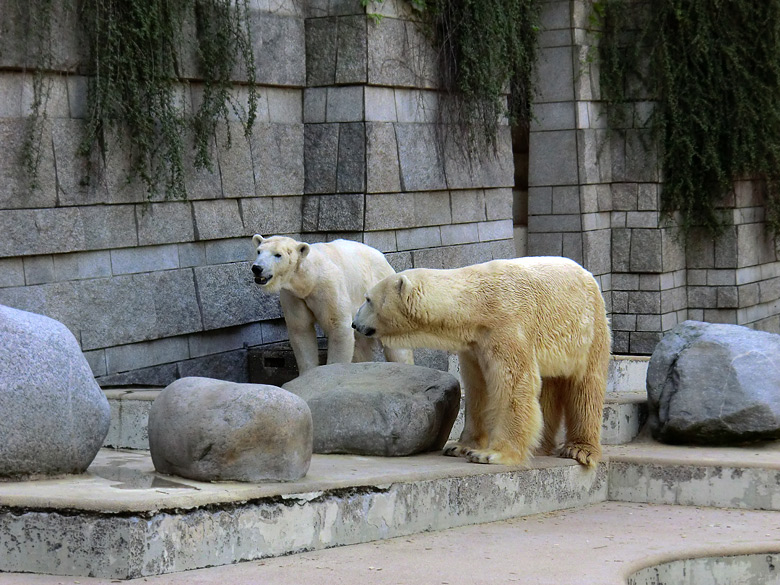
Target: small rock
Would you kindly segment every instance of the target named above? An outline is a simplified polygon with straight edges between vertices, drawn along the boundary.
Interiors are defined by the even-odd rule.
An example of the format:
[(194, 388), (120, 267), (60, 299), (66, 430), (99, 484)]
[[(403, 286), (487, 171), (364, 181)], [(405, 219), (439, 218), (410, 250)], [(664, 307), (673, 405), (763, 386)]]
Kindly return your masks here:
[(708, 445), (725, 445), (780, 438), (780, 336), (735, 325), (712, 324), (695, 321), (686, 321), (665, 334), (653, 353), (648, 366), (647, 381), (649, 420), (654, 438), (663, 442)]
[(110, 419), (110, 409), (107, 399), (98, 385), (75, 337), (63, 324), (48, 317), (0, 305), (0, 433), (0, 479), (19, 479), (83, 473), (94, 459), (108, 431)]
[(250, 482), (271, 481), (293, 481), (302, 478), (308, 472), (312, 451), (312, 418), (306, 403), (295, 395), (275, 386), (254, 384), (243, 384), (201, 377), (186, 377), (178, 380), (166, 387), (154, 401), (149, 416), (149, 444), (153, 463), (157, 471), (201, 481), (229, 480)]
[(348, 364), (333, 364), (314, 368), (282, 387), (305, 399), (312, 413), (314, 428), (314, 452), (388, 456), (404, 456), (443, 448), (458, 413), (461, 393), (458, 380), (446, 372), (398, 363), (368, 362)]

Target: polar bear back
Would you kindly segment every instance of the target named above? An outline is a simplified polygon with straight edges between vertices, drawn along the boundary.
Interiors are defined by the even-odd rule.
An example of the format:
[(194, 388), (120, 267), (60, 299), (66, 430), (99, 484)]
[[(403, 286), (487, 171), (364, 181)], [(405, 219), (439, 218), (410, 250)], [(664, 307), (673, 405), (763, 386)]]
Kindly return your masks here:
[(327, 273), (329, 263), (331, 269), (338, 270), (339, 280), (343, 283), (345, 292), (351, 304), (355, 309), (362, 304), (366, 291), (379, 281), (395, 272), (382, 253), (371, 247), (361, 243), (349, 240), (338, 239), (327, 243), (316, 243), (311, 245), (312, 251), (309, 258), (323, 272), (323, 276)]

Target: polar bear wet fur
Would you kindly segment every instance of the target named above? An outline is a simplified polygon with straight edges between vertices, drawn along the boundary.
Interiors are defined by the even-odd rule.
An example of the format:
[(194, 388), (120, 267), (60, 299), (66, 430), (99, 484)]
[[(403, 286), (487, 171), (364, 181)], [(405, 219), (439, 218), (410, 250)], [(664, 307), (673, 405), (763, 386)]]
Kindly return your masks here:
[[(395, 273), (381, 252), (361, 243), (344, 240), (312, 244), (281, 236), (264, 237), (256, 233), (252, 238), (257, 250), (257, 258), (252, 266), (255, 280), (266, 292), (279, 294), (290, 342), (300, 374), (319, 365), (315, 322), (319, 324), (328, 339), (327, 364), (373, 360), (374, 348), (379, 342), (354, 333), (351, 325), (352, 317), (364, 299), (365, 292), (382, 279)], [(412, 350), (383, 348), (386, 360), (413, 364)]]
[[(601, 457), (600, 437), (611, 337), (602, 296), (593, 275), (572, 260), (555, 257), (529, 257), (510, 260), (496, 260), (455, 270), (411, 269), (385, 278), (369, 291), (352, 324), (365, 335), (378, 337), (388, 347), (427, 347), (458, 352), (465, 397), (465, 425), (459, 440), (445, 445), (444, 455), (461, 456), (478, 463), (523, 464), (532, 453), (557, 454), (594, 467)], [(565, 444), (557, 450), (556, 437), (563, 418), (566, 426)]]

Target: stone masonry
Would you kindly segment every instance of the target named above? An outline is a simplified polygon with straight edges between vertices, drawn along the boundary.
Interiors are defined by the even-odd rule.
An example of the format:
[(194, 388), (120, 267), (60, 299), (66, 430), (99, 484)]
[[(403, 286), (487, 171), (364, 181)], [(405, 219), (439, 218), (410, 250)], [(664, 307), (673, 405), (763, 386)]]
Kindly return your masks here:
[[(596, 275), (604, 293), (614, 332), (614, 353), (650, 354), (663, 333), (686, 318), (739, 324), (780, 332), (780, 258), (764, 231), (760, 192), (749, 182), (739, 182), (730, 208), (735, 224), (720, 241), (694, 236), (686, 246), (674, 227), (660, 223), (659, 199), (662, 182), (646, 124), (653, 103), (639, 100), (631, 106), (625, 127), (609, 133), (599, 88), (589, 1), (543, 0), (535, 115), (528, 139), (501, 125), (497, 150), (468, 160), (462, 155), (439, 109), (435, 53), (413, 22), (406, 0), (387, 0), (364, 7), (360, 0), (256, 0), (250, 2), (260, 104), (253, 136), (243, 141), (239, 118), (247, 94), (237, 79), (231, 150), (215, 142), (215, 171), (187, 171), (187, 200), (148, 199), (141, 185), (126, 182), (128, 159), (116, 137), (110, 137), (100, 180), (83, 185), (85, 163), (77, 154), (86, 108), (85, 48), (80, 44), (75, 10), (55, 13), (54, 72), (45, 78), (49, 87), (38, 191), (26, 192), (19, 157), (32, 97), (32, 79), (20, 30), (11, 16), (1, 24), (0, 51), (0, 304), (47, 315), (64, 323), (75, 335), (101, 385), (165, 385), (184, 375), (248, 382), (247, 350), (287, 340), (277, 298), (259, 294), (248, 268), (252, 233), (288, 235), (311, 242), (349, 237), (381, 249), (396, 269), (454, 267), (521, 254), (570, 256)], [(191, 57), (183, 60), (188, 82), (180, 87), (180, 107), (193, 111), (203, 90)], [(15, 15), (15, 3), (0, 0), (1, 13)]]
[[(249, 140), (244, 142), (238, 116), (232, 122), (233, 148), (215, 147), (215, 172), (189, 170), (186, 176), (187, 201), (169, 201), (157, 195), (148, 200), (141, 185), (125, 182), (128, 159), (117, 140), (110, 141), (101, 180), (82, 185), (85, 163), (77, 154), (86, 107), (85, 49), (79, 44), (74, 10), (55, 13), (55, 74), (49, 75), (39, 189), (28, 194), (19, 157), (32, 95), (32, 80), (20, 28), (10, 24), (0, 40), (0, 303), (57, 318), (73, 331), (101, 385), (166, 385), (181, 376), (205, 376), (247, 382), (247, 348), (285, 341), (286, 333), (277, 298), (260, 294), (250, 278), (251, 234), (283, 234), (313, 242), (341, 237), (359, 240), (384, 251), (396, 270), (416, 266), (442, 268), (513, 256), (512, 203), (513, 169), (509, 128), (503, 126), (497, 156), (470, 162), (436, 142), (435, 56), (412, 22), (403, 2), (390, 1), (367, 9), (386, 14), (380, 23), (368, 18), (360, 0), (258, 0), (250, 3), (260, 101), (257, 123)], [(196, 109), (202, 89), (195, 69), (184, 61), (190, 81), (179, 89), (184, 111)], [(246, 104), (246, 92), (236, 85), (236, 104)]]
[(596, 36), (590, 16), (590, 3), (580, 0), (543, 0), (538, 73), (538, 94), (530, 137), (528, 223), (528, 255), (566, 255), (580, 262), (599, 279), (611, 317), (614, 341), (613, 353), (650, 354), (663, 333), (686, 319), (745, 325), (774, 332), (780, 331), (780, 256), (764, 229), (760, 193), (750, 181), (736, 182), (734, 196), (723, 204), (733, 216), (734, 224), (718, 241), (700, 232), (684, 242), (674, 224), (666, 225), (660, 215), (661, 176), (648, 123), (653, 104), (640, 98), (625, 111), (623, 127), (608, 130), (605, 107), (600, 94), (597, 63), (593, 60)]

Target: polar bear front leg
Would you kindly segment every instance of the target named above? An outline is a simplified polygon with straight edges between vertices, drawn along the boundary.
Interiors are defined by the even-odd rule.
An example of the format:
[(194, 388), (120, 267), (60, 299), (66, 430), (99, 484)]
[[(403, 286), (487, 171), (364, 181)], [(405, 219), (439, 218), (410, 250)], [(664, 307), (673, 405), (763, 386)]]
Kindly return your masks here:
[(486, 403), (486, 381), (476, 356), (470, 351), (458, 352), (461, 378), (463, 382), (465, 406), (465, 415), (464, 428), (458, 441), (452, 441), (446, 444), (443, 451), (444, 455), (465, 457), (470, 450), (477, 448), (483, 448), (487, 446), (487, 435), (485, 427), (484, 414)]
[(348, 323), (338, 323), (328, 328), (325, 332), (328, 338), (327, 364), (342, 363), (352, 363), (355, 347), (355, 336), (354, 331), (351, 326), (351, 315)]
[(319, 353), (315, 328), (315, 317), (302, 300), (282, 288), (280, 292), (280, 302), (286, 323), (290, 344), (294, 354), (300, 375), (319, 365)]
[(541, 387), (541, 379), (535, 362), (523, 356), (520, 349), (509, 359), (501, 359), (505, 351), (510, 350), (511, 346), (507, 345), (501, 351), (493, 352), (488, 358), (483, 360), (486, 370), (486, 406), (483, 413), (488, 435), (488, 443), (487, 448), (470, 449), (465, 456), (470, 462), (515, 465), (525, 463), (539, 442), (542, 426), (542, 414), (538, 399)]

